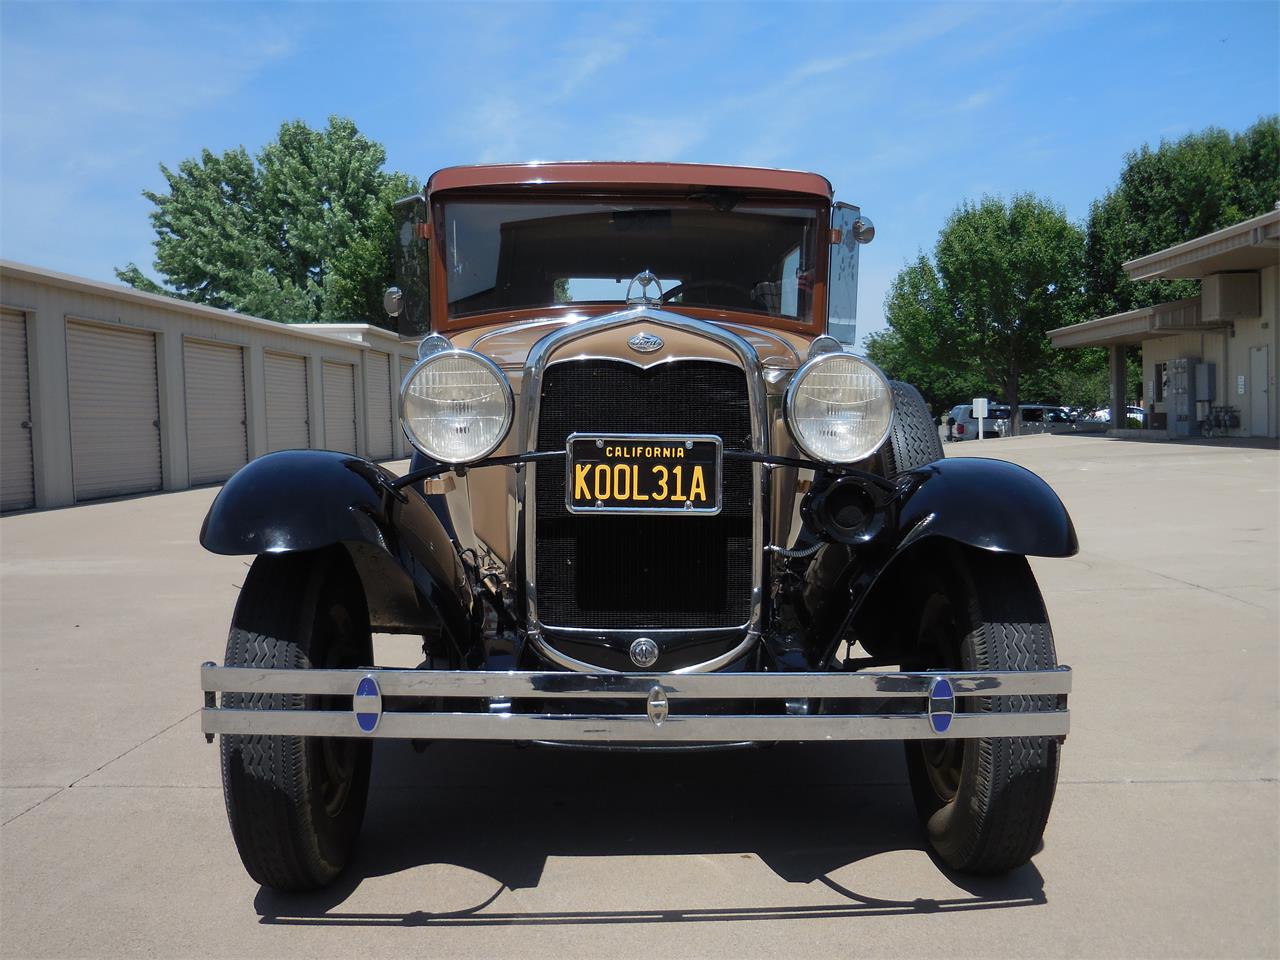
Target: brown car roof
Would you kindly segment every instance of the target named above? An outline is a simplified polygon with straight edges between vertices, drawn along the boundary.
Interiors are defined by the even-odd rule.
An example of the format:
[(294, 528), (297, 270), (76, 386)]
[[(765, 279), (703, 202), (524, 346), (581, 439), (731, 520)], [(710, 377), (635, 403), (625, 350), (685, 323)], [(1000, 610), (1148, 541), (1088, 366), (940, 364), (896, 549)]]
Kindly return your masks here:
[(828, 200), (832, 198), (832, 186), (826, 178), (814, 173), (763, 168), (690, 163), (620, 162), (576, 162), (563, 162), (458, 166), (445, 168), (433, 174), (427, 184), (427, 192), (474, 188), (557, 184), (598, 188), (637, 189), (646, 187), (715, 188), (776, 191), (815, 196)]

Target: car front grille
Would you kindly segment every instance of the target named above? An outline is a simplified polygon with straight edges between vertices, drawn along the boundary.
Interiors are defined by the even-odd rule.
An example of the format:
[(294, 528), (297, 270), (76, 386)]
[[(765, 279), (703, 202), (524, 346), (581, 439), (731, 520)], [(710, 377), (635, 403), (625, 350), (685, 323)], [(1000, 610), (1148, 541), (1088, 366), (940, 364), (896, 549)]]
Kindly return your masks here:
[[(752, 588), (752, 467), (748, 461), (725, 459), (723, 465), (723, 509), (717, 516), (570, 514), (565, 508), (565, 472), (557, 463), (538, 466), (536, 486), (536, 582), (538, 614), (543, 625), (608, 630), (735, 627), (749, 620)], [(722, 437), (725, 450), (750, 450), (751, 418), (744, 370), (715, 361), (671, 361), (645, 370), (621, 361), (590, 359), (551, 364), (543, 376), (537, 440), (539, 450), (563, 450), (571, 433), (712, 434)]]

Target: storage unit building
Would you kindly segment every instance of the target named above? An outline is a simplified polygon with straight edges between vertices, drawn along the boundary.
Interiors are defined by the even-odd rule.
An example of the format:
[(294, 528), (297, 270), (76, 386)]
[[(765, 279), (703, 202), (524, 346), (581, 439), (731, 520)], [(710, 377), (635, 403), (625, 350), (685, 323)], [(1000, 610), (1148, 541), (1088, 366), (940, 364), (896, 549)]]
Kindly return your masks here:
[(400, 342), (394, 333), (367, 325), (287, 325), (10, 262), (0, 262), (0, 510), (39, 508), (224, 480), (250, 459), (283, 449), (329, 448), (378, 459), (405, 455), (391, 374), (415, 356), (415, 344)]

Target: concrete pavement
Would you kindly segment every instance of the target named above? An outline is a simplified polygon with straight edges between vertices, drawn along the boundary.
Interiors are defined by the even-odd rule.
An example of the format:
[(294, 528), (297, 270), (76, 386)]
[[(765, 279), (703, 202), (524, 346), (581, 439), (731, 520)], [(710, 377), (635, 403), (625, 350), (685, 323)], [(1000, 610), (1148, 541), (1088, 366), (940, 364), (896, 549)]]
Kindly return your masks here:
[[(357, 862), (331, 892), (286, 898), (258, 888), (242, 871), (224, 819), (215, 747), (206, 747), (197, 727), (199, 661), (219, 658), (245, 561), (204, 554), (194, 540), (212, 488), (0, 519), (0, 952), (5, 956), (558, 956), (1004, 956), (1276, 956), (1280, 731), (1277, 727), (1280, 454), (1271, 450), (1043, 436), (948, 447), (948, 454), (995, 456), (1024, 464), (1051, 481), (1073, 513), (1083, 549), (1076, 559), (1033, 562), (1053, 619), (1060, 658), (1076, 668), (1073, 723), (1044, 848), (1031, 865), (1006, 878), (979, 881), (946, 873), (922, 850), (898, 745), (790, 746), (731, 753), (653, 756), (588, 754), (497, 746), (434, 746), (419, 757), (403, 744), (378, 744), (370, 806)], [(388, 638), (386, 659), (411, 663), (412, 648)]]

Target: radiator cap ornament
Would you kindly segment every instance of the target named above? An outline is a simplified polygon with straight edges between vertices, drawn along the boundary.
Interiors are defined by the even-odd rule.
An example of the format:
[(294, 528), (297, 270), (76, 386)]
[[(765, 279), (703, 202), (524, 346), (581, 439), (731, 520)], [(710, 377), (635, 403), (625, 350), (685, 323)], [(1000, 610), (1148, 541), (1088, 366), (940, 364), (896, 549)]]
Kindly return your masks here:
[(646, 637), (642, 637), (635, 640), (630, 647), (630, 657), (635, 665), (642, 668), (649, 668), (658, 660), (659, 652), (656, 642)]
[(645, 332), (641, 332), (629, 338), (628, 345), (635, 351), (639, 353), (651, 353), (662, 348), (664, 341), (656, 335)]
[[(660, 281), (650, 270), (646, 269), (634, 277), (628, 284), (625, 296), (627, 304), (661, 307), (663, 303), (664, 292)], [(640, 288), (639, 294), (633, 294), (633, 290), (637, 284)], [(650, 294), (649, 290), (650, 286), (656, 290), (656, 294)]]

